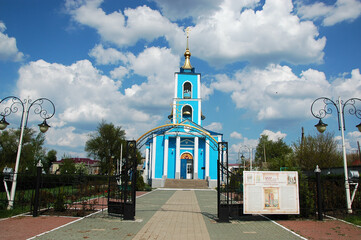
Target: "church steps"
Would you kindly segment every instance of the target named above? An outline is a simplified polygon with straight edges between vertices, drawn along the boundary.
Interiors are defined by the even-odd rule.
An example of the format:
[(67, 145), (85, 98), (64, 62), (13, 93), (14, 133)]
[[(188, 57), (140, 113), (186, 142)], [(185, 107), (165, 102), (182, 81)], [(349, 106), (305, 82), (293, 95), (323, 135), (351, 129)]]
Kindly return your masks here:
[(208, 185), (206, 181), (206, 180), (187, 179), (166, 179), (165, 181), (164, 188), (168, 188), (185, 189), (208, 189)]

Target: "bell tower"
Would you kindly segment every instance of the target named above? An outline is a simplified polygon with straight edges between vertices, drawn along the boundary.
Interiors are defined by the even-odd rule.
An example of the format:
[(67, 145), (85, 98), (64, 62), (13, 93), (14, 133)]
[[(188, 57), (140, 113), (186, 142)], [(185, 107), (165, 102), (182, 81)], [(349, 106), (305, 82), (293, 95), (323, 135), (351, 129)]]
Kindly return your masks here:
[(180, 71), (175, 73), (174, 77), (175, 85), (174, 95), (171, 114), (168, 117), (173, 124), (180, 123), (186, 120), (189, 120), (201, 126), (202, 126), (202, 121), (206, 118), (202, 115), (201, 102), (201, 74), (195, 72), (195, 68), (191, 65), (190, 61), (191, 53), (189, 49), (189, 35), (190, 29), (188, 26), (186, 30), (187, 36), (187, 45), (186, 50), (184, 54), (185, 60), (184, 65), (180, 69)]

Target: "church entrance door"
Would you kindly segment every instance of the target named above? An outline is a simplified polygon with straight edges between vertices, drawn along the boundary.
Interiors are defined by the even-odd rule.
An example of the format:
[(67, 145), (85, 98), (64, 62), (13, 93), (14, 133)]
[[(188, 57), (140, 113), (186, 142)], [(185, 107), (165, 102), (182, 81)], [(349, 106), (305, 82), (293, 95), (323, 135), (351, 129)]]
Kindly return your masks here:
[(189, 153), (183, 153), (181, 156), (181, 174), (180, 178), (183, 179), (193, 179), (193, 156)]

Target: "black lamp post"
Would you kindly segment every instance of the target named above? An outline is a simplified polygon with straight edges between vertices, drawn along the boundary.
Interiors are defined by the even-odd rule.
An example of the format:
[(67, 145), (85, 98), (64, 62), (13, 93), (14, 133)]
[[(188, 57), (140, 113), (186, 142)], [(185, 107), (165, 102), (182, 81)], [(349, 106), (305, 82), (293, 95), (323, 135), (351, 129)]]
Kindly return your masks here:
[[(320, 97), (313, 102), (311, 106), (311, 114), (320, 121), (315, 126), (320, 133), (322, 133), (326, 130), (327, 124), (323, 123), (322, 119), (328, 115), (332, 113), (332, 106), (337, 110), (338, 118), (338, 125), (341, 132), (344, 167), (346, 197), (346, 200), (348, 213), (352, 213), (352, 207), (351, 209), (352, 202), (350, 192), (350, 186), (348, 176), (347, 163), (345, 142), (344, 135), (345, 126), (345, 122), (344, 117), (345, 107), (349, 108), (348, 112), (352, 115), (354, 115), (361, 120), (361, 109), (358, 109), (356, 105), (356, 101), (359, 101), (361, 104), (361, 99), (357, 98), (351, 98), (344, 102), (340, 98), (335, 102), (328, 98), (324, 97)], [(320, 106), (320, 103), (322, 107), (317, 111), (313, 111), (316, 106)], [(356, 126), (361, 133), (361, 123)]]
[(23, 102), (20, 98), (13, 96), (8, 96), (0, 101), (0, 107), (2, 103), (3, 105), (2, 112), (0, 112), (0, 116), (3, 118), (0, 121), (0, 130), (4, 130), (9, 124), (6, 120), (5, 117), (9, 116), (12, 113), (18, 112), (19, 108), (22, 107), (22, 114), (20, 128), (20, 136), (17, 154), (14, 173), (14, 177), (12, 183), (11, 193), (8, 205), (8, 209), (12, 209), (13, 207), (16, 188), (17, 180), (17, 176), (19, 165), (21, 153), (23, 136), (24, 130), (27, 126), (29, 114), (30, 109), (34, 109), (34, 113), (40, 116), (44, 121), (38, 125), (41, 132), (44, 133), (51, 127), (47, 124), (46, 120), (54, 116), (55, 112), (55, 107), (52, 101), (46, 98), (40, 98), (33, 101), (30, 99), (25, 99)]

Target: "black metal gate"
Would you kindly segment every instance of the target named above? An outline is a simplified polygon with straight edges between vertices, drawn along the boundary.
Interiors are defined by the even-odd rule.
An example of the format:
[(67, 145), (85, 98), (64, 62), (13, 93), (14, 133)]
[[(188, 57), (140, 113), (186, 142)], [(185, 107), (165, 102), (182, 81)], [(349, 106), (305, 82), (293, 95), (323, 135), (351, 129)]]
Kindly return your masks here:
[(243, 190), (242, 177), (239, 171), (237, 172), (232, 172), (229, 170), (228, 159), (228, 142), (218, 142), (218, 159), (217, 168), (218, 172), (217, 181), (217, 210), (218, 220), (221, 222), (229, 222), (230, 217), (237, 217), (241, 215), (243, 211), (243, 201), (242, 203), (243, 196)]
[(136, 141), (132, 140), (127, 142), (125, 153), (125, 158), (122, 159), (121, 164), (121, 170), (120, 175), (116, 175), (113, 177), (109, 177), (108, 188), (108, 214), (122, 214), (124, 220), (134, 220), (135, 216), (136, 196), (136, 178), (137, 170)]

